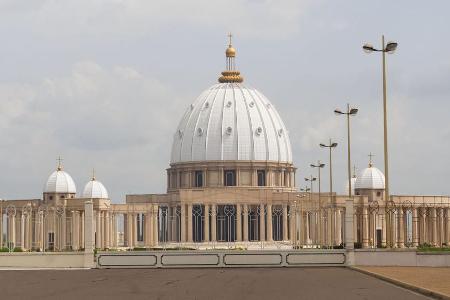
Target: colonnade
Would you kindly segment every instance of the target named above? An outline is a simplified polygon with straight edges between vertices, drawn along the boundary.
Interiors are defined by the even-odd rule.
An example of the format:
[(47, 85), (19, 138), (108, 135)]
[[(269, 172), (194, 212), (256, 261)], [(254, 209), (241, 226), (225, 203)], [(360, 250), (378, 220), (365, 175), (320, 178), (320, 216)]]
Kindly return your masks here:
[[(99, 249), (125, 247), (144, 247), (149, 248), (166, 243), (274, 242), (306, 247), (310, 246), (331, 247), (342, 245), (345, 238), (343, 229), (345, 213), (345, 208), (338, 205), (319, 209), (309, 209), (288, 203), (250, 203), (228, 204), (207, 203), (203, 204), (185, 203), (176, 205), (161, 205), (155, 204), (139, 206), (139, 212), (133, 204), (128, 204), (125, 210), (111, 208), (96, 210), (94, 214), (95, 247)], [(384, 206), (374, 209), (368, 205), (361, 205), (354, 208), (353, 233), (357, 247), (365, 248), (386, 247), (405, 248), (426, 244), (437, 247), (450, 244), (450, 207), (424, 206), (397, 207), (393, 209)], [(12, 248), (19, 247), (25, 250), (79, 250), (84, 248), (85, 239), (84, 234), (85, 215), (83, 210), (51, 209), (47, 211), (24, 209), (7, 211), (3, 206), (0, 210), (0, 246)], [(123, 233), (124, 241), (120, 238)]]
[(370, 207), (366, 206), (355, 210), (354, 232), (355, 240), (362, 248), (383, 247), (403, 248), (408, 247), (415, 247), (426, 244), (436, 247), (444, 245), (450, 245), (450, 207), (416, 207), (404, 208), (400, 207), (392, 210), (383, 207), (378, 211), (371, 211)]

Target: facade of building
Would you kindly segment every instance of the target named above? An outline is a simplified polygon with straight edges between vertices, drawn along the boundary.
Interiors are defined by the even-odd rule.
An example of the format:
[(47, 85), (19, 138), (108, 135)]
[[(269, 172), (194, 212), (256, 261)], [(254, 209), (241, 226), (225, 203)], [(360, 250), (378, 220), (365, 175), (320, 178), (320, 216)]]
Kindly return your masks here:
[[(106, 188), (93, 175), (79, 198), (73, 180), (60, 164), (47, 180), (42, 199), (4, 200), (0, 202), (0, 245), (13, 249), (44, 251), (80, 250), (84, 248), (84, 203), (89, 200), (94, 202), (95, 246), (100, 249), (146, 247), (175, 248), (180, 247), (197, 248), (238, 247), (248, 249), (267, 248), (342, 247), (345, 240), (344, 221), (346, 196), (326, 193), (299, 193), (296, 187), (296, 169), (293, 163), (289, 133), (273, 104), (259, 91), (243, 84), (243, 78), (235, 66), (236, 50), (230, 44), (226, 50), (226, 68), (216, 84), (206, 90), (187, 108), (174, 134), (170, 162), (167, 172), (167, 194), (127, 195), (125, 204), (111, 204)], [(384, 174), (370, 162), (369, 166), (353, 179), (354, 225), (355, 246), (363, 248), (376, 247), (416, 247), (421, 243), (435, 246), (450, 245), (450, 198), (446, 196), (393, 196), (384, 200)]]

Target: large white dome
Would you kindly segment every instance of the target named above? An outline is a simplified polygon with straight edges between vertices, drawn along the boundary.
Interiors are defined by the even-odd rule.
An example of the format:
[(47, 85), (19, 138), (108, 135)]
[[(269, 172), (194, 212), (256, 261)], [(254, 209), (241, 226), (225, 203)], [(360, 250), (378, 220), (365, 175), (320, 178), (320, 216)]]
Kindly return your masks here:
[(385, 177), (383, 173), (377, 168), (370, 165), (370, 166), (362, 171), (357, 178), (355, 184), (355, 189), (384, 189), (385, 187)]
[(44, 193), (71, 193), (75, 194), (76, 192), (76, 187), (74, 182), (71, 176), (67, 173), (58, 168), (57, 170), (50, 175), (48, 179), (44, 188)]
[(91, 198), (108, 199), (108, 193), (106, 189), (102, 183), (93, 178), (93, 179), (86, 184), (82, 195), (83, 198)]
[(292, 152), (287, 129), (275, 108), (265, 96), (255, 89), (236, 82), (215, 84), (202, 93), (193, 104), (188, 107), (177, 128), (172, 145), (171, 163), (196, 161), (241, 160), (292, 162)]

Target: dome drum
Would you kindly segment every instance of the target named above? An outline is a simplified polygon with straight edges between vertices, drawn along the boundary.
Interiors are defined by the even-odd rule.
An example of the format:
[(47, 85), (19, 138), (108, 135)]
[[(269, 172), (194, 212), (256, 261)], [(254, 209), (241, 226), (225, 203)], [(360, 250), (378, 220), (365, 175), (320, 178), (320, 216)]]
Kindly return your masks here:
[(243, 187), (247, 188), (252, 187), (291, 190), (295, 190), (295, 174), (296, 168), (290, 163), (268, 162), (242, 161), (206, 161), (204, 162), (191, 162), (171, 164), (171, 168), (167, 169), (168, 183), (168, 192), (173, 192), (179, 189), (211, 188), (224, 187)]

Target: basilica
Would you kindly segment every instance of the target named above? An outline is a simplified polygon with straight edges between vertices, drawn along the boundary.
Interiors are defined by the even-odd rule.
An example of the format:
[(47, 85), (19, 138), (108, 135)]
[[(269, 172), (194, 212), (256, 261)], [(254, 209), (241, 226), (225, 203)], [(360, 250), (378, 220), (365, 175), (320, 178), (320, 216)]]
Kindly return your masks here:
[[(177, 248), (200, 249), (223, 248), (258, 249), (338, 248), (345, 246), (345, 203), (349, 196), (332, 193), (318, 193), (298, 192), (297, 185), (296, 168), (293, 162), (288, 130), (273, 104), (259, 91), (244, 84), (244, 79), (235, 64), (236, 52), (230, 42), (225, 52), (226, 66), (217, 83), (207, 89), (187, 108), (174, 132), (170, 163), (167, 169), (167, 193), (160, 194), (127, 195), (125, 204), (111, 203), (106, 187), (93, 175), (79, 194), (71, 177), (60, 162), (47, 181), (40, 199), (1, 200), (0, 205), (0, 248), (17, 249), (21, 251), (51, 251), (80, 250), (84, 248), (85, 201), (92, 200), (94, 208), (95, 247), (99, 249), (123, 249), (136, 248), (159, 249)], [(398, 248), (415, 247), (425, 243), (434, 246), (450, 245), (450, 197), (443, 196), (390, 195), (388, 200), (384, 196), (385, 181), (383, 173), (371, 163), (352, 179), (354, 213), (353, 232), (356, 248), (394, 247)]]

